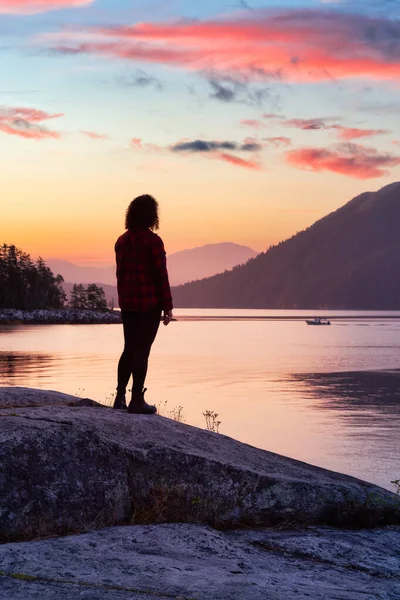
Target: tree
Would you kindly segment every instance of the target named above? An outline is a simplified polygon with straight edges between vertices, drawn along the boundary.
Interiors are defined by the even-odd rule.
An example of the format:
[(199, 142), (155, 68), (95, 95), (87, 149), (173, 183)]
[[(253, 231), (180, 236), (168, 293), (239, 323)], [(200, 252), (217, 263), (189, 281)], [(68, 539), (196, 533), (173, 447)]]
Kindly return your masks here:
[(50, 309), (64, 307), (65, 295), (62, 285), (63, 279), (61, 275), (54, 276), (41, 257), (34, 262), (29, 255), (14, 245), (3, 244), (0, 248), (0, 308), (35, 309)]
[(94, 284), (90, 284), (86, 287), (81, 284), (74, 284), (71, 292), (69, 306), (76, 309), (80, 309), (101, 310), (99, 311), (107, 310), (107, 302), (103, 288)]
[(77, 284), (74, 284), (70, 293), (70, 297), (69, 306), (72, 308), (78, 308), (78, 297)]
[(94, 284), (89, 284), (87, 288), (87, 305), (89, 309), (102, 311), (107, 309), (107, 303), (105, 295), (103, 288)]
[(82, 284), (74, 284), (71, 293), (69, 305), (71, 308), (78, 309), (84, 309), (88, 308), (87, 294), (87, 290), (85, 288)]

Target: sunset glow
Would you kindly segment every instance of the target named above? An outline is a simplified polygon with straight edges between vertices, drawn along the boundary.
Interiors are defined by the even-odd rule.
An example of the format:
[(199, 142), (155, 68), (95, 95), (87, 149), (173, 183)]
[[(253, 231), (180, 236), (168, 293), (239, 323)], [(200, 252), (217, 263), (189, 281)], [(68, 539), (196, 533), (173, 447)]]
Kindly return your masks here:
[(1, 242), (14, 243), (36, 256), (112, 264), (114, 239), (123, 232), (125, 208), (133, 197), (145, 192), (157, 196), (161, 207), (161, 233), (168, 253), (209, 243), (232, 241), (261, 251), (301, 230), (363, 191), (375, 190), (400, 177), (398, 98), (400, 75), (400, 11), (390, 10), (392, 3), (328, 2), (303, 0), (281, 3), (259, 0), (230, 6), (221, 0), (167, 2), (127, 0), (0, 0), (0, 20), (4, 24), (3, 61), (5, 66), (0, 92), (0, 148), (3, 170)]

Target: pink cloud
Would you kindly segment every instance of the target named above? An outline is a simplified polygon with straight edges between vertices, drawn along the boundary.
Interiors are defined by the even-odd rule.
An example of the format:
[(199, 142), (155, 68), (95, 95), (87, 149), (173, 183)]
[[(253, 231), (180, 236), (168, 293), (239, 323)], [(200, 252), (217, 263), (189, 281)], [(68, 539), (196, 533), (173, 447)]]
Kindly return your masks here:
[(31, 108), (21, 107), (0, 107), (0, 119), (4, 118), (25, 119), (32, 123), (38, 123), (47, 120), (62, 117), (65, 115), (61, 113), (55, 114), (51, 114), (41, 110)]
[(286, 127), (297, 128), (303, 130), (337, 130), (339, 139), (346, 141), (379, 135), (390, 134), (392, 131), (381, 129), (367, 129), (352, 127), (348, 127), (335, 123), (330, 123), (328, 122), (337, 119), (331, 117), (329, 118), (294, 119), (282, 121), (281, 124)]
[(265, 113), (264, 115), (263, 113), (263, 118), (266, 119), (274, 120), (275, 119), (285, 119), (285, 116), (283, 115), (278, 114), (274, 113)]
[(150, 152), (160, 152), (164, 149), (162, 147), (153, 143), (144, 143), (142, 139), (134, 137), (135, 138), (131, 138), (131, 147), (135, 150), (144, 150)]
[(281, 124), (286, 127), (290, 127), (299, 129), (304, 130), (322, 130), (334, 128), (339, 127), (336, 125), (330, 125), (325, 122), (331, 119), (326, 117), (325, 119), (319, 118), (312, 118), (308, 119), (291, 119), (283, 121)]
[(338, 130), (338, 137), (343, 140), (346, 141), (379, 135), (391, 134), (391, 131), (382, 129), (367, 129), (344, 127), (339, 125), (334, 128)]
[(131, 144), (134, 148), (138, 149), (142, 149), (143, 148), (142, 144), (142, 140), (139, 138), (132, 138), (131, 140)]
[(243, 167), (248, 169), (255, 170), (261, 170), (260, 164), (255, 161), (247, 160), (241, 158), (233, 155), (222, 153), (216, 155), (217, 158), (235, 166)]
[(260, 121), (252, 119), (244, 119), (240, 121), (240, 124), (246, 126), (251, 127), (257, 129), (261, 129), (259, 128), (265, 127), (265, 124)]
[(51, 11), (59, 9), (73, 8), (89, 4), (94, 0), (0, 0), (0, 13), (19, 14), (33, 14)]
[(94, 140), (104, 140), (108, 139), (108, 136), (107, 135), (99, 134), (94, 132), (88, 131), (81, 131), (82, 134)]
[(329, 171), (359, 179), (363, 179), (378, 178), (390, 174), (389, 169), (400, 165), (400, 157), (395, 156), (388, 153), (380, 153), (375, 149), (353, 144), (340, 144), (335, 149), (304, 148), (288, 151), (286, 154), (286, 158), (289, 163), (297, 168), (314, 171)]
[(56, 139), (61, 137), (59, 132), (49, 130), (40, 124), (44, 121), (64, 116), (62, 114), (51, 114), (37, 109), (22, 107), (0, 107), (0, 132), (28, 139), (42, 140), (51, 138)]
[[(95, 28), (80, 32), (80, 38), (75, 34), (62, 33), (61, 42), (56, 48), (59, 53), (86, 53), (136, 61), (165, 64), (198, 71), (205, 70), (239, 72), (256, 81), (270, 77), (298, 81), (324, 81), (333, 79), (364, 78), (398, 80), (400, 76), (400, 55), (390, 50), (397, 35), (392, 21), (359, 15), (346, 14), (322, 9), (310, 10), (272, 11), (260, 9), (239, 17), (234, 15), (207, 21), (183, 21), (176, 23), (141, 23), (131, 26), (119, 26)], [(370, 36), (371, 29), (376, 33)]]

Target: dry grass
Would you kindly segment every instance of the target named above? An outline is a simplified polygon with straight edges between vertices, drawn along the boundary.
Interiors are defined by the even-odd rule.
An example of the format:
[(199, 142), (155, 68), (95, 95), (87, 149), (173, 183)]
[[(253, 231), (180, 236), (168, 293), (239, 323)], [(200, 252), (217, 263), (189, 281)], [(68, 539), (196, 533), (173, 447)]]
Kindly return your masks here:
[(216, 432), (214, 433), (219, 433), (219, 426), (221, 425), (221, 421), (217, 420), (219, 415), (213, 411), (211, 411), (207, 410), (203, 415), (205, 417), (206, 423), (206, 429), (209, 431)]

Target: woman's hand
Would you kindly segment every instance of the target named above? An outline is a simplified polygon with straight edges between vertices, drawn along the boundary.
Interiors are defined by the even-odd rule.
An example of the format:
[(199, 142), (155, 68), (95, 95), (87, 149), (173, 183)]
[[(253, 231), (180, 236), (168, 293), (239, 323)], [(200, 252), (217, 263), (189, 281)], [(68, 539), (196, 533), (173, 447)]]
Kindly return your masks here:
[(170, 322), (171, 322), (173, 317), (173, 313), (171, 309), (170, 311), (164, 311), (163, 322), (166, 327)]

